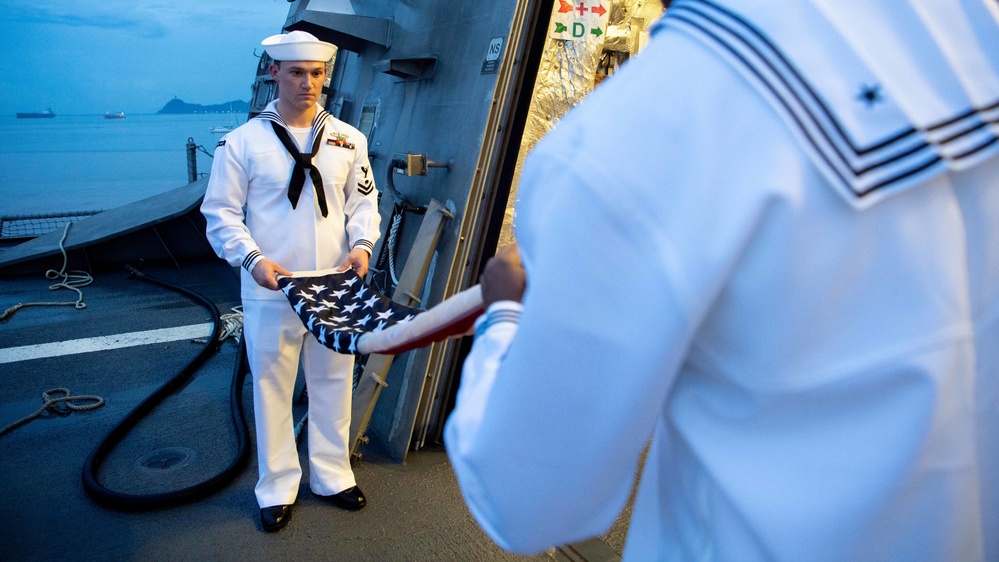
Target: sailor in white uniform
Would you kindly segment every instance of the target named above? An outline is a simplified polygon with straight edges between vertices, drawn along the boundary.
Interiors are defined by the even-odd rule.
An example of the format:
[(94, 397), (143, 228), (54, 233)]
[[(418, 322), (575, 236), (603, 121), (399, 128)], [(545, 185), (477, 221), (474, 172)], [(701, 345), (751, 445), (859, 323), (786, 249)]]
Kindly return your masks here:
[(981, 0), (797, 0), (784, 2), (681, 0), (669, 7), (646, 48), (565, 117), (528, 159), (521, 182), (516, 235), (526, 273), (526, 293), (491, 298), (490, 284), (508, 283), (511, 255), (487, 268), (482, 291), (491, 304), (480, 322), (444, 440), (467, 503), (484, 530), (503, 547), (524, 554), (606, 533), (628, 499), (643, 450), (648, 447), (624, 551), (625, 560), (905, 560), (966, 561), (999, 560), (999, 29), (996, 2)]
[(277, 287), (275, 274), (287, 275), (294, 271), (352, 267), (363, 277), (379, 230), (377, 195), (367, 155), (367, 142), (359, 131), (331, 116), (316, 103), (326, 76), (326, 63), (333, 55), (336, 47), (301, 31), (265, 38), (263, 47), (276, 62), (269, 69), (278, 84), (278, 98), (255, 118), (225, 136), (218, 144), (202, 209), (207, 221), (207, 236), (217, 253), (234, 266), (241, 266), (244, 333), (253, 381), (259, 476), (255, 491), (265, 531), (279, 530), (287, 523), (303, 476), (295, 444), (292, 400), (300, 356), (309, 393), (308, 442), (311, 491), (343, 508), (360, 509), (366, 501), (356, 484), (349, 462), (349, 434), (353, 357), (335, 353), (312, 338)]

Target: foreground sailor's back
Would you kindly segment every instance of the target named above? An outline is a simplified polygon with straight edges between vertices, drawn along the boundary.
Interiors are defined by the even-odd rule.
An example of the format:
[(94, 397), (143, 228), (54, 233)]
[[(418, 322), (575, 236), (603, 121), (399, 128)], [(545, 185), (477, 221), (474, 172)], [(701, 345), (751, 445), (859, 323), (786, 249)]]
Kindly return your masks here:
[(999, 38), (995, 6), (984, 2), (787, 2), (769, 9), (760, 3), (684, 0), (671, 6), (646, 49), (569, 114), (529, 157), (521, 183), (516, 232), (528, 278), (524, 302), (496, 301), (481, 321), (445, 437), (467, 503), (486, 532), (508, 550), (529, 552), (605, 533), (625, 505), (642, 450), (652, 438), (631, 519), (626, 560), (998, 560), (999, 554)]

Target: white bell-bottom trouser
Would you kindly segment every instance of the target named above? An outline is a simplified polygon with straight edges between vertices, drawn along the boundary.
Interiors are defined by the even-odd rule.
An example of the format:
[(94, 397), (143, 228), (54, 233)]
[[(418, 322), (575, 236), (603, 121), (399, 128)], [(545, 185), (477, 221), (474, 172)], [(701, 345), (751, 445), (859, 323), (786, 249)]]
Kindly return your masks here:
[(294, 504), (299, 490), (302, 472), (295, 441), (292, 405), (300, 355), (302, 359), (309, 401), (307, 431), (311, 490), (320, 495), (336, 494), (356, 484), (349, 462), (349, 434), (352, 384), (353, 356), (335, 353), (318, 342), (306, 329), (287, 301), (283, 300), (244, 300), (243, 309), (247, 356), (252, 377), (259, 476), (255, 491), (259, 507)]

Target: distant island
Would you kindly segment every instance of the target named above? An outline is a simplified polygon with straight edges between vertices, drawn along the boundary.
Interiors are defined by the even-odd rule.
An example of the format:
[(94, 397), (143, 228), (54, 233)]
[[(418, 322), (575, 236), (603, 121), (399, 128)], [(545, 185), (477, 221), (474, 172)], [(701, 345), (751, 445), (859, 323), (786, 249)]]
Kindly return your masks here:
[(246, 114), (249, 110), (249, 102), (240, 100), (236, 100), (220, 104), (210, 105), (192, 104), (175, 97), (160, 109), (156, 114), (184, 114), (207, 113), (225, 113), (232, 112)]

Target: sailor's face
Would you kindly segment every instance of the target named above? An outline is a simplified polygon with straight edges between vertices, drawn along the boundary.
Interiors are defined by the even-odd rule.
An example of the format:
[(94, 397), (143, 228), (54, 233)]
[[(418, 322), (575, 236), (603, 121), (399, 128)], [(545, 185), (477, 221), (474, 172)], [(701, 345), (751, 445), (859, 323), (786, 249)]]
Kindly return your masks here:
[(278, 85), (278, 95), (281, 99), (299, 109), (304, 110), (310, 108), (317, 102), (326, 78), (326, 66), (324, 62), (310, 61), (285, 61), (278, 65), (270, 66), (270, 72)]

